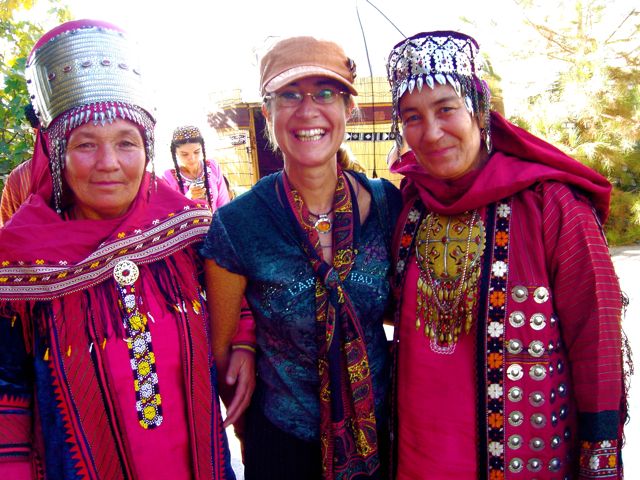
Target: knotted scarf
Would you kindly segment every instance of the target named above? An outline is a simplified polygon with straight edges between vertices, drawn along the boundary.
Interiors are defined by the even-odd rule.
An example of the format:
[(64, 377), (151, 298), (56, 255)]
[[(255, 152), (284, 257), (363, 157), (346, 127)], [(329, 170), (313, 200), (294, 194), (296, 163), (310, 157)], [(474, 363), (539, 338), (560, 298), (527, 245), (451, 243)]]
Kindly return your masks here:
[(371, 375), (363, 331), (344, 284), (355, 261), (354, 239), (358, 235), (360, 224), (356, 195), (342, 170), (338, 167), (338, 177), (333, 203), (333, 239), (334, 253), (332, 266), (322, 259), (322, 248), (318, 233), (309, 221), (311, 215), (298, 192), (293, 190), (284, 172), (279, 178), (281, 196), (284, 204), (288, 204), (290, 217), (298, 232), (302, 247), (316, 275), (315, 287), (317, 338), (319, 348), (318, 363), (320, 382), (320, 432), (323, 478), (328, 480), (341, 479), (367, 478), (379, 470), (380, 464), (377, 448), (377, 436), (374, 399)]

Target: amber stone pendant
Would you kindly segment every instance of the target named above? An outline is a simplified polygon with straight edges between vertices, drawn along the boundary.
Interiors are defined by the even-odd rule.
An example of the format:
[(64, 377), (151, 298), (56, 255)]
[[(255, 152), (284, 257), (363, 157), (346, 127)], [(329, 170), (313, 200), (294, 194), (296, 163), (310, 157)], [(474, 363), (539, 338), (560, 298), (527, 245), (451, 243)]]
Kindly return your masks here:
[(332, 228), (332, 222), (328, 215), (329, 214), (320, 214), (317, 221), (315, 222), (314, 227), (318, 233), (325, 234), (330, 232)]

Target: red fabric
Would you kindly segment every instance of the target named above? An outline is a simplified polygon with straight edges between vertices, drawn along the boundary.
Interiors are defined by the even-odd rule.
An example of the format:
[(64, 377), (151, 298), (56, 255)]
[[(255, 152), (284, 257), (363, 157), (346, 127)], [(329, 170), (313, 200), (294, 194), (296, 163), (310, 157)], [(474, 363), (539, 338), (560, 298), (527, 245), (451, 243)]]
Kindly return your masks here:
[[(29, 462), (30, 445), (29, 442), (32, 417), (28, 411), (30, 407), (30, 402), (25, 398), (21, 396), (7, 395), (0, 395), (0, 465), (6, 461), (7, 457), (15, 459), (16, 463)], [(0, 468), (0, 474), (4, 471)]]
[(418, 162), (413, 152), (409, 151), (402, 156), (401, 161), (393, 164), (390, 171), (406, 176), (407, 183), (403, 190), (405, 200), (418, 194), (427, 208), (446, 215), (454, 215), (467, 210), (478, 208), (521, 191), (537, 183), (549, 180), (554, 180), (579, 188), (590, 199), (597, 211), (601, 222), (605, 221), (608, 215), (611, 186), (607, 180), (596, 172), (570, 157), (551, 145), (509, 122), (495, 112), (491, 112), (491, 136), (495, 152), (481, 170), (472, 171), (463, 177), (450, 182), (439, 180), (428, 175)]
[(46, 140), (44, 134), (41, 130), (37, 130), (36, 135), (34, 149), (31, 161), (31, 181), (29, 193), (32, 194), (37, 193), (48, 201), (52, 193), (52, 180), (49, 168), (49, 158), (45, 152), (46, 144)]
[(86, 258), (105, 239), (112, 236), (119, 231), (132, 231), (141, 226), (150, 224), (153, 220), (166, 217), (168, 213), (177, 211), (182, 206), (195, 206), (196, 204), (171, 189), (162, 182), (150, 186), (150, 175), (146, 172), (138, 195), (127, 213), (122, 217), (109, 220), (64, 220), (48, 205), (48, 201), (40, 194), (31, 195), (20, 210), (12, 219), (10, 227), (0, 230), (0, 249), (3, 253), (3, 260), (42, 260), (46, 263), (58, 263), (61, 259), (71, 264)]
[(237, 330), (231, 342), (232, 345), (246, 345), (255, 348), (256, 344), (255, 324), (255, 320), (251, 311), (245, 298), (243, 297), (239, 322)]
[[(145, 309), (155, 313), (154, 319), (148, 326), (156, 363), (159, 389), (162, 399), (163, 420), (160, 428), (152, 429), (144, 429), (139, 426), (136, 408), (136, 393), (134, 389), (129, 349), (126, 343), (118, 339), (106, 342), (103, 354), (108, 368), (110, 393), (115, 402), (125, 437), (132, 447), (129, 451), (136, 478), (189, 478), (193, 472), (189, 456), (189, 420), (187, 416), (187, 401), (189, 397), (185, 392), (182, 352), (176, 346), (176, 339), (181, 338), (182, 329), (175, 320), (173, 315), (161, 306), (162, 293), (154, 290), (158, 286), (154, 284), (143, 284), (141, 294), (146, 300)], [(114, 332), (110, 332), (111, 338), (115, 338)], [(145, 444), (145, 449), (136, 447)], [(156, 455), (148, 455), (151, 450)]]
[[(509, 267), (510, 287), (517, 285), (549, 285), (553, 302), (553, 313), (557, 316), (560, 327), (561, 350), (570, 374), (569, 392), (576, 412), (594, 414), (601, 412), (618, 412), (622, 429), (626, 412), (619, 407), (624, 396), (622, 377), (620, 319), (621, 299), (618, 281), (603, 234), (588, 203), (576, 200), (573, 192), (565, 185), (553, 182), (548, 182), (514, 196), (510, 236), (511, 248)], [(578, 423), (579, 429), (594, 431), (597, 436), (603, 436), (598, 427)], [(582, 448), (581, 457), (587, 454), (582, 438), (574, 438), (575, 446)], [(620, 446), (621, 430), (617, 437), (605, 438), (611, 443)], [(610, 478), (622, 478), (622, 470), (618, 463), (615, 474)], [(520, 340), (526, 345), (530, 339), (519, 335)], [(580, 475), (575, 471), (576, 478), (591, 478)], [(512, 309), (522, 307), (511, 305)]]
[(398, 480), (411, 480), (423, 478), (427, 471), (429, 480), (473, 480), (477, 478), (476, 429), (476, 385), (475, 348), (476, 328), (460, 337), (453, 355), (436, 354), (429, 348), (429, 339), (421, 328), (415, 328), (418, 268), (414, 255), (407, 268), (399, 329), (398, 371), (397, 409), (398, 421)]
[[(543, 230), (544, 252), (554, 252), (547, 255), (550, 263), (548, 267), (556, 312), (561, 323), (563, 341), (568, 352), (577, 405), (580, 412), (596, 412), (619, 409), (622, 396), (621, 345), (620, 322), (621, 300), (618, 282), (602, 232), (594, 220), (592, 211), (582, 202), (576, 202), (568, 188), (558, 184), (547, 184), (542, 187), (544, 193), (543, 197), (541, 226)], [(525, 228), (528, 232), (532, 225), (528, 221)], [(536, 258), (529, 258), (532, 263)]]
[(33, 471), (33, 468), (30, 461), (13, 461), (11, 462), (4, 462), (0, 463), (0, 474), (5, 478), (13, 480), (30, 480), (35, 478)]

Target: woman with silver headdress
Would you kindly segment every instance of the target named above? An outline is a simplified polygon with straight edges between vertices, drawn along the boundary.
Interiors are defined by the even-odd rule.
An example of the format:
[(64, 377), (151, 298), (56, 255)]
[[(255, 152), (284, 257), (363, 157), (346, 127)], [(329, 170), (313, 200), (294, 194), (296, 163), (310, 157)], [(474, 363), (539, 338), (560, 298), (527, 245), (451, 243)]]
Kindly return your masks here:
[(62, 24), (44, 35), (29, 54), (26, 70), (27, 83), (40, 124), (38, 145), (32, 160), (32, 194), (0, 232), (0, 473), (6, 478), (137, 478), (186, 478), (219, 479), (233, 478), (216, 389), (216, 370), (208, 344), (208, 316), (200, 281), (203, 266), (196, 249), (210, 225), (211, 212), (155, 180), (146, 168), (153, 159), (154, 114), (132, 42), (118, 27), (99, 21), (81, 20)]
[(397, 316), (396, 406), (397, 472), (398, 479), (437, 478), (621, 478), (622, 429), (626, 416), (621, 325), (622, 298), (601, 225), (607, 217), (611, 186), (604, 178), (538, 138), (517, 127), (489, 109), (491, 94), (481, 78), (481, 59), (474, 38), (452, 31), (419, 33), (393, 47), (387, 67), (392, 90), (395, 132), (399, 149), (403, 137), (410, 149), (391, 169), (404, 176), (403, 193), (405, 204), (395, 235), (396, 270), (395, 286), (399, 301)]

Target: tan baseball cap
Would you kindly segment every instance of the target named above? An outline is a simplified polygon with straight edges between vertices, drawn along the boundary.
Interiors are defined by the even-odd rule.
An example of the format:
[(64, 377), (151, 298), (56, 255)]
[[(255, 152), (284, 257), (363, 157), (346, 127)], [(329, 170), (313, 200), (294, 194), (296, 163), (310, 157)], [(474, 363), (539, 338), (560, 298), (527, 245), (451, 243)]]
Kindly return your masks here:
[(333, 79), (344, 85), (352, 95), (359, 95), (353, 84), (356, 77), (356, 69), (355, 62), (346, 55), (341, 47), (334, 42), (322, 40), (307, 36), (301, 36), (282, 40), (275, 44), (262, 58), (260, 66), (260, 89), (262, 95), (273, 92), (294, 81), (311, 76), (321, 76)]

